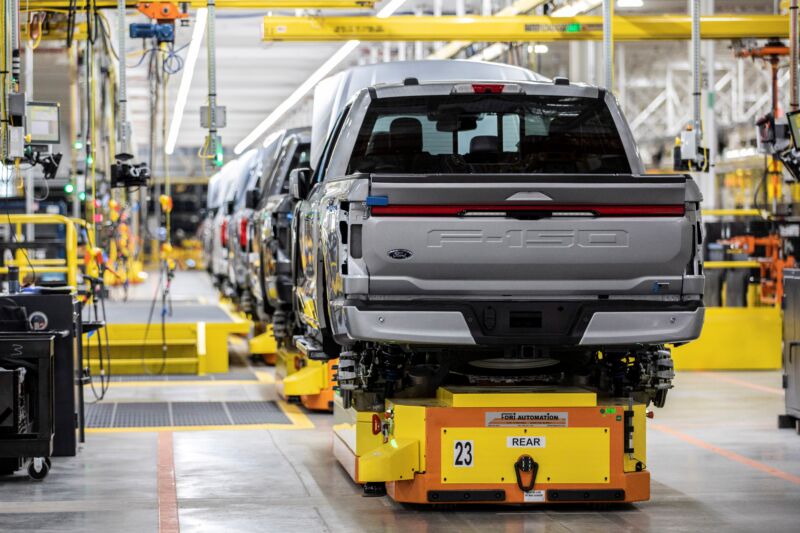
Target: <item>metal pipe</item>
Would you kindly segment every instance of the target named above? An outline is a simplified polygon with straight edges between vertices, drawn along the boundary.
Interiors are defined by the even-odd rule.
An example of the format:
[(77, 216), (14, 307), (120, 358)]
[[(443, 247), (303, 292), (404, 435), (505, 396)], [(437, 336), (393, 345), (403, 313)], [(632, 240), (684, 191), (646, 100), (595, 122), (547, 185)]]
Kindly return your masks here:
[[(424, 57), (424, 43), (421, 41), (414, 41), (414, 60), (422, 60)], [(415, 10), (415, 16), (421, 16), (424, 14), (421, 7), (417, 7)]]
[(11, 41), (12, 71), (12, 78), (18, 82), (19, 82), (21, 71), (21, 65), (19, 23), (19, 0), (11, 0), (10, 16), (11, 22), (11, 29), (10, 33)]
[[(70, 86), (70, 118), (69, 125), (70, 163), (70, 174), (74, 181), (75, 185), (74, 193), (72, 196), (72, 214), (73, 218), (80, 218), (81, 205), (79, 195), (82, 190), (85, 194), (85, 180), (82, 175), (79, 181), (77, 172), (78, 164), (78, 151), (75, 147), (74, 143), (79, 134), (80, 111), (79, 82), (78, 63), (77, 58), (79, 51), (77, 45), (71, 49), (66, 50), (69, 60)], [(134, 234), (138, 234), (138, 218), (134, 216)]]
[(118, 129), (118, 153), (124, 154), (128, 153), (127, 148), (127, 88), (126, 65), (125, 59), (126, 55), (126, 30), (125, 26), (126, 8), (126, 0), (118, 0), (117, 15), (118, 51), (119, 60), (118, 65)]
[(216, 72), (215, 41), (215, 0), (208, 0), (207, 43), (208, 79), (209, 122), (209, 148), (212, 152), (216, 149), (217, 137), (216, 105), (217, 99)]
[(693, 111), (693, 128), (696, 140), (696, 145), (699, 149), (702, 140), (701, 121), (701, 49), (700, 26), (700, 0), (691, 0), (691, 16), (692, 22), (691, 41), (692, 51)]
[(791, 0), (791, 4), (789, 9), (790, 19), (790, 110), (795, 111), (800, 107), (798, 100), (800, 90), (798, 86), (798, 0)]
[(6, 101), (9, 85), (8, 81), (10, 72), (9, 59), (10, 37), (10, 33), (4, 30), (8, 24), (8, 3), (4, 0), (0, 0), (0, 27), (3, 31), (0, 34), (0, 170), (3, 170), (3, 179), (6, 180), (4, 196), (9, 196), (8, 184), (13, 181), (4, 164), (8, 153), (8, 133), (6, 121), (7, 117)]
[[(25, 50), (25, 66), (24, 85), (27, 101), (32, 101), (34, 98), (33, 86), (34, 80), (34, 62), (33, 57), (34, 55), (32, 47), (28, 44)], [(25, 210), (26, 214), (33, 214), (35, 210), (34, 174), (32, 169), (25, 172)], [(26, 224), (25, 229), (25, 237), (28, 242), (34, 241), (35, 236), (35, 227), (31, 224)]]
[[(433, 0), (433, 16), (437, 17), (441, 17), (442, 15), (443, 0)], [(433, 45), (434, 50), (439, 50), (445, 44), (441, 41), (436, 41)]]
[[(718, 188), (716, 184), (716, 162), (718, 155), (718, 141), (717, 137), (716, 82), (715, 62), (716, 44), (714, 40), (707, 40), (704, 44), (705, 53), (707, 97), (706, 101), (705, 118), (701, 132), (705, 137), (708, 150), (706, 165), (706, 175), (702, 191), (704, 200), (703, 205), (709, 208), (715, 208), (718, 204), (717, 200)], [(704, 14), (710, 15), (715, 13), (715, 0), (704, 0)]]
[(613, 36), (613, 30), (614, 0), (603, 0), (603, 42), (604, 64), (604, 84), (606, 89), (613, 92), (613, 63), (614, 65), (613, 52), (614, 43)]

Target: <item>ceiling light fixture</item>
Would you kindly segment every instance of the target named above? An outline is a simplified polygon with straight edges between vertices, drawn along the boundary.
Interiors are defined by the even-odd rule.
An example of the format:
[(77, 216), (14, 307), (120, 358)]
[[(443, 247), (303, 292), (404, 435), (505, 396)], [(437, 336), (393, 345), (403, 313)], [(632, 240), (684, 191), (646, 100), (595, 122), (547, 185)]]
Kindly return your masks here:
[[(298, 103), (323, 79), (360, 45), (361, 41), (357, 40), (350, 40), (343, 45), (285, 100), (280, 104), (240, 142), (234, 147), (234, 153), (238, 155), (259, 139), (263, 134), (276, 124), (279, 119), (294, 106)], [(391, 0), (377, 13), (376, 18), (387, 18), (393, 15), (407, 0)]]
[(206, 27), (208, 11), (207, 8), (201, 8), (196, 11), (195, 24), (181, 80), (165, 147), (165, 152), (169, 155), (173, 154), (176, 145), (179, 132), (192, 81), (195, 68)]

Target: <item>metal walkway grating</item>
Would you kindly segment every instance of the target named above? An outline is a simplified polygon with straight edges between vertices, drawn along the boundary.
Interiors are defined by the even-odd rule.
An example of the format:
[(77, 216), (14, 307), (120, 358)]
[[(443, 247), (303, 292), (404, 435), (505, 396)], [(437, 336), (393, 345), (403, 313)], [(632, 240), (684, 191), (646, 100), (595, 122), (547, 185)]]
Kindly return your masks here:
[(86, 428), (129, 428), (223, 426), (278, 424), (292, 425), (291, 421), (274, 401), (237, 401), (233, 402), (134, 402), (86, 404)]

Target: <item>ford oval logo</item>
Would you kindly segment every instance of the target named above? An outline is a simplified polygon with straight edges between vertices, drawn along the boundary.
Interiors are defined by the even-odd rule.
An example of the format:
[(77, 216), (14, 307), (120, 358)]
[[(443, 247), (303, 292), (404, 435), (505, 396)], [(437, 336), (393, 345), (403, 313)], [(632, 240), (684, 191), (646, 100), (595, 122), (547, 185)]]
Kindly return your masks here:
[(402, 260), (410, 258), (414, 254), (410, 250), (402, 249), (394, 249), (387, 252), (387, 254), (390, 258), (398, 260)]

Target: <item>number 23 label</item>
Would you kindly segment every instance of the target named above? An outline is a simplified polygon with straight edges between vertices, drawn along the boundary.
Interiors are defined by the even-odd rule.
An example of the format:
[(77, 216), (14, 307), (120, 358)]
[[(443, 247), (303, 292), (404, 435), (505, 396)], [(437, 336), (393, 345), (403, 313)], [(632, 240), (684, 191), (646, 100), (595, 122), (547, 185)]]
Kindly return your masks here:
[(456, 440), (454, 443), (454, 467), (472, 467), (474, 462), (474, 444), (472, 440)]

